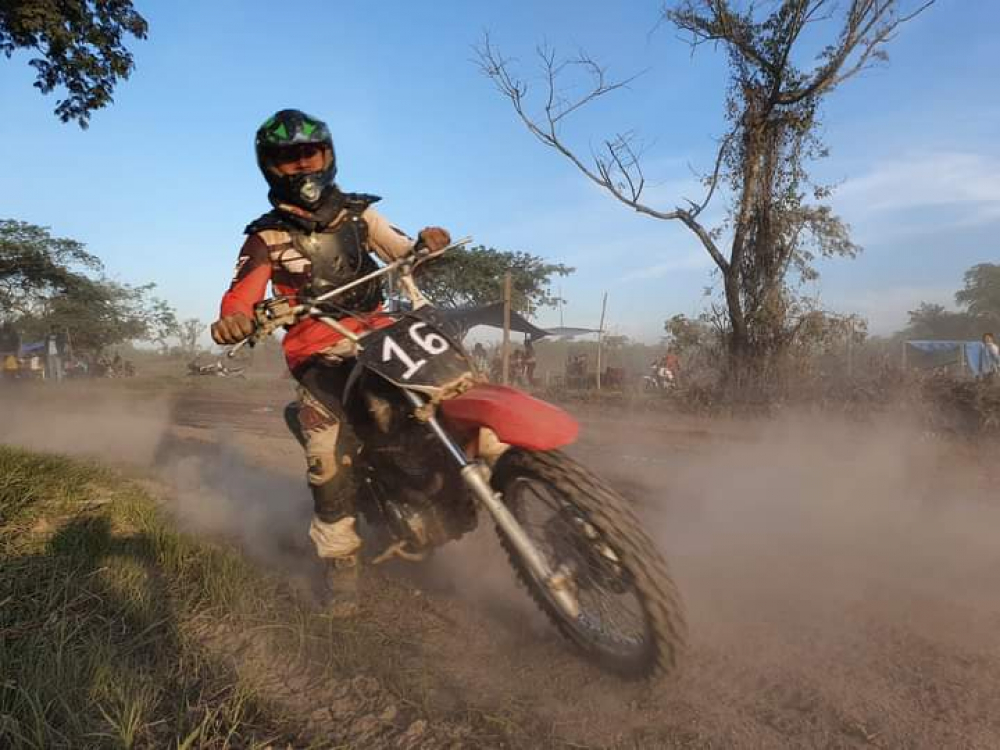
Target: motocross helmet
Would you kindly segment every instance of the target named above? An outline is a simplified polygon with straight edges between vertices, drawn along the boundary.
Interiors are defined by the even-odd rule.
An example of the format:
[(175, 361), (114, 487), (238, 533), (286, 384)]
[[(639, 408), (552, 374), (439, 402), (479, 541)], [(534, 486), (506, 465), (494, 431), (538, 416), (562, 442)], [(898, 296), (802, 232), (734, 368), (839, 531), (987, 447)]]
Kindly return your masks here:
[[(262, 124), (256, 133), (255, 144), (258, 165), (271, 190), (272, 199), (294, 205), (309, 210), (315, 209), (320, 203), (326, 190), (333, 185), (336, 172), (336, 159), (330, 130), (324, 122), (295, 109), (286, 109), (276, 113)], [(282, 156), (295, 146), (314, 145), (325, 149), (324, 165), (319, 171), (285, 175), (276, 168)]]

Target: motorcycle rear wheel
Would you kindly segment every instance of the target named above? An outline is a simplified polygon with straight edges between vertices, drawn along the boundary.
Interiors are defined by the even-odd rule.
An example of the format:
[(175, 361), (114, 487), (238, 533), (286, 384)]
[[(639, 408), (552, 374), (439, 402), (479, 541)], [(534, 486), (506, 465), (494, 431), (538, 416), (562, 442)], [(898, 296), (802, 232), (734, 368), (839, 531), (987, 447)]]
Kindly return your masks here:
[[(525, 531), (546, 558), (552, 570), (568, 572), (579, 607), (575, 616), (555, 600), (546, 585), (535, 578), (501, 528), (496, 530), (515, 573), (540, 608), (563, 635), (600, 666), (623, 677), (635, 679), (663, 676), (675, 668), (686, 638), (686, 626), (681, 599), (663, 558), (623, 498), (588, 470), (559, 451), (533, 452), (515, 448), (507, 451), (495, 466), (492, 483)], [(539, 509), (550, 511), (548, 520), (541, 522), (534, 520)]]

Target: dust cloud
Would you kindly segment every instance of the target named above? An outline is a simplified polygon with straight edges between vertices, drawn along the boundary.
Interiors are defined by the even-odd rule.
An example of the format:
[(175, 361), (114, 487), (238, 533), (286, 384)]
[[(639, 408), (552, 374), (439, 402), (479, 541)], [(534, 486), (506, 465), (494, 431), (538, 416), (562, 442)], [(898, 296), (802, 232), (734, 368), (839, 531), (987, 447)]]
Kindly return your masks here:
[[(429, 587), (424, 611), (413, 607), (401, 627), (413, 632), (427, 681), (475, 706), (515, 705), (548, 723), (556, 734), (587, 746), (846, 747), (998, 747), (1000, 743), (1000, 486), (995, 449), (944, 440), (901, 423), (874, 418), (864, 425), (812, 414), (790, 415), (769, 423), (684, 423), (683, 419), (605, 415), (584, 418), (583, 439), (572, 453), (622, 490), (665, 555), (685, 601), (690, 628), (690, 648), (678, 672), (660, 685), (625, 684), (588, 666), (557, 638), (516, 585), (489, 527), (441, 550), (420, 577)], [(310, 508), (296, 455), (288, 472), (265, 467), (226, 435), (205, 430), (200, 441), (176, 436), (167, 402), (92, 398), (57, 407), (4, 399), (1, 442), (98, 458), (151, 470), (174, 498), (172, 510), (188, 530), (233, 538), (256, 559), (294, 569), (311, 556), (304, 533)]]
[[(982, 448), (945, 440), (898, 421), (874, 419), (865, 425), (805, 414), (791, 415), (673, 455), (662, 434), (652, 439), (635, 428), (601, 435), (602, 449), (589, 451), (598, 469), (619, 479), (666, 556), (685, 599), (691, 633), (691, 652), (667, 703), (718, 723), (719, 729), (699, 731), (702, 740), (754, 746), (796, 743), (995, 747), (1000, 740), (1000, 498), (996, 458)], [(734, 743), (731, 727), (743, 727), (748, 733)]]
[[(1000, 504), (994, 462), (979, 448), (944, 440), (891, 420), (859, 424), (803, 413), (767, 423), (728, 425), (715, 436), (640, 419), (588, 425), (574, 455), (621, 488), (668, 560), (685, 601), (690, 627), (690, 648), (678, 673), (656, 687), (626, 684), (590, 669), (563, 647), (513, 582), (508, 566), (487, 528), (441, 551), (431, 570), (473, 607), (440, 642), (440, 679), (483, 701), (519, 700), (557, 727), (563, 736), (585, 745), (772, 747), (803, 746), (997, 747), (1000, 742)], [(447, 659), (456, 642), (462, 642), (462, 657)]]
[(206, 430), (197, 438), (178, 434), (172, 423), (172, 405), (168, 397), (140, 398), (120, 393), (90, 392), (68, 387), (59, 393), (32, 392), (29, 398), (13, 398), (7, 393), (0, 401), (0, 443), (100, 461), (130, 473), (140, 470), (143, 480), (151, 480), (150, 489), (169, 500), (165, 507), (181, 528), (187, 532), (229, 539), (255, 560), (293, 575), (305, 572), (309, 540), (304, 536), (312, 513), (302, 475), (259, 465), (250, 455), (233, 444), (233, 434), (226, 429)]

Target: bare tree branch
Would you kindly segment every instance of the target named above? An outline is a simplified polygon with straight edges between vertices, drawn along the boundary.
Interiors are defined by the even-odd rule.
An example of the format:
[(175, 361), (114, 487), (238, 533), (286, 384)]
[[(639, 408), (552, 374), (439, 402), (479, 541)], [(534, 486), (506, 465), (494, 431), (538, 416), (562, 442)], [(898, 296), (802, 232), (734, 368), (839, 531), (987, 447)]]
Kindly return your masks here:
[[(836, 86), (870, 67), (872, 60), (885, 60), (884, 47), (901, 25), (911, 20), (934, 4), (935, 0), (927, 0), (911, 13), (896, 16), (894, 0), (852, 0), (837, 47), (829, 55), (828, 62), (813, 73), (806, 84), (791, 91), (784, 92), (777, 100), (778, 104), (785, 105), (794, 104), (810, 97), (814, 97)], [(852, 63), (848, 64), (855, 52), (857, 56)]]
[[(481, 71), (491, 79), (498, 90), (510, 100), (518, 117), (538, 140), (562, 154), (590, 180), (607, 191), (618, 200), (638, 212), (662, 220), (680, 220), (695, 232), (720, 269), (727, 269), (728, 263), (708, 231), (697, 222), (697, 216), (704, 210), (714, 193), (719, 178), (723, 155), (721, 148), (704, 200), (690, 211), (680, 208), (668, 211), (656, 209), (641, 201), (646, 182), (634, 144), (635, 136), (631, 133), (620, 134), (604, 142), (606, 156), (592, 154), (594, 165), (590, 167), (560, 139), (559, 124), (568, 115), (609, 93), (627, 86), (636, 76), (620, 81), (609, 81), (606, 70), (582, 51), (573, 59), (559, 62), (550, 48), (541, 47), (536, 50), (542, 64), (545, 93), (542, 119), (535, 119), (526, 111), (525, 100), (528, 89), (527, 83), (513, 74), (511, 60), (504, 58), (493, 45), (487, 33), (476, 50)], [(570, 67), (582, 67), (590, 77), (591, 86), (575, 98), (568, 98), (559, 91), (559, 75)]]
[(689, 200), (692, 207), (690, 214), (696, 219), (709, 204), (716, 190), (725, 156), (733, 140), (736, 135), (736, 131), (730, 131), (724, 138), (719, 147), (713, 171), (705, 182), (708, 188), (708, 192), (703, 200), (699, 205)]

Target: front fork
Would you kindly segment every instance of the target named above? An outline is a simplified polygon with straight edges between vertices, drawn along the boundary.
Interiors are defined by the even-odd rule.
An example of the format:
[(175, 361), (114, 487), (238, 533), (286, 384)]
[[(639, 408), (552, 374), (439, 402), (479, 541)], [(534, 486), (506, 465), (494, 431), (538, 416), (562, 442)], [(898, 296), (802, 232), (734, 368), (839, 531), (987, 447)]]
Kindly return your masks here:
[[(580, 613), (579, 604), (572, 589), (570, 577), (562, 570), (554, 571), (544, 556), (524, 531), (520, 523), (503, 502), (501, 494), (494, 491), (488, 480), (486, 467), (480, 461), (470, 461), (464, 452), (445, 431), (433, 413), (427, 420), (427, 424), (444, 446), (458, 466), (462, 478), (477, 498), (490, 513), (498, 527), (503, 531), (535, 579), (543, 585), (554, 601), (566, 614), (575, 619)], [(423, 399), (416, 393), (403, 389), (409, 402), (417, 409), (425, 405)]]

